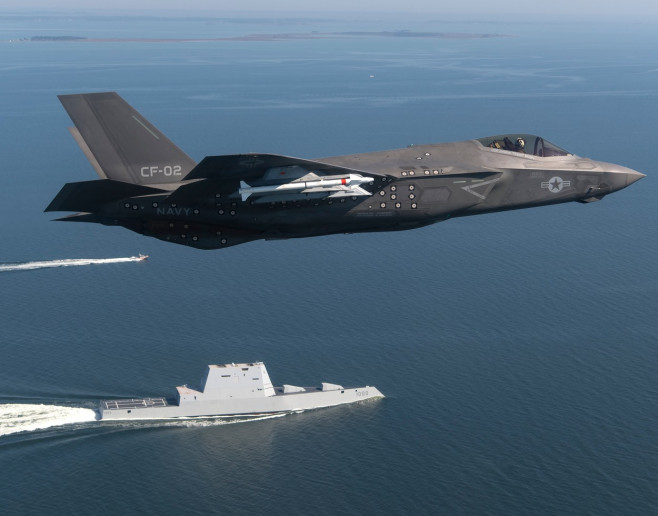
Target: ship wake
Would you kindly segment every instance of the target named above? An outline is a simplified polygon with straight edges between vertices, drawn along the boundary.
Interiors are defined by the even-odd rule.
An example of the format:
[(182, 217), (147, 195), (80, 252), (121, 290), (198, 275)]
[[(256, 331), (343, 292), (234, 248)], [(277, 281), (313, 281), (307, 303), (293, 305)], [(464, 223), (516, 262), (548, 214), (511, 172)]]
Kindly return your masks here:
[(53, 427), (92, 422), (98, 418), (94, 409), (43, 404), (1, 404), (0, 409), (0, 437), (21, 432), (29, 432), (47, 429)]
[(109, 258), (99, 259), (64, 259), (44, 261), (34, 261), (11, 263), (0, 263), (0, 272), (6, 272), (23, 271), (53, 268), (79, 266), (133, 262), (144, 261), (144, 256), (132, 256), (130, 257)]
[(137, 429), (171, 427), (198, 428), (265, 420), (285, 416), (287, 412), (271, 414), (262, 414), (250, 416), (216, 416), (146, 420), (128, 420), (98, 421), (98, 412), (90, 408), (45, 404), (0, 404), (0, 437), (15, 434), (42, 431), (57, 427), (70, 430), (85, 428), (90, 428), (89, 424), (107, 427), (125, 429)]

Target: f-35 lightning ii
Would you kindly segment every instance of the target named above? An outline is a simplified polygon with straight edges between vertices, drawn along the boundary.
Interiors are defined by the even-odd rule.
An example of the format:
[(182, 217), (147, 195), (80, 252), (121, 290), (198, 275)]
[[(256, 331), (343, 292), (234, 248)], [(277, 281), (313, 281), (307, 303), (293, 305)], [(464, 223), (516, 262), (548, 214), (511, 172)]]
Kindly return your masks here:
[(218, 249), (259, 239), (283, 239), (345, 233), (403, 230), (421, 227), (450, 218), (574, 201), (589, 203), (628, 186), (645, 175), (618, 165), (600, 162), (574, 155), (535, 135), (509, 134), (452, 143), (419, 145), (393, 150), (331, 157), (312, 160), (269, 154), (206, 156), (198, 165), (115, 92), (62, 95), (58, 97), (75, 125), (70, 131), (102, 179), (66, 184), (45, 210), (78, 212), (56, 220), (89, 222), (122, 226), (137, 233), (202, 249)]

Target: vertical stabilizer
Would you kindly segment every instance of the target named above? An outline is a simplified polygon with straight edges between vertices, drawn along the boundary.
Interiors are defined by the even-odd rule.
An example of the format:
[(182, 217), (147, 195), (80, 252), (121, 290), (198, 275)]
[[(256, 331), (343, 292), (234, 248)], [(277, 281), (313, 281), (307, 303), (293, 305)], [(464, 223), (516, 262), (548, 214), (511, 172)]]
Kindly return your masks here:
[(127, 103), (115, 92), (62, 95), (58, 97), (75, 125), (77, 130), (72, 130), (72, 134), (101, 178), (138, 184), (152, 184), (173, 183), (181, 181), (196, 164), (192, 159)]

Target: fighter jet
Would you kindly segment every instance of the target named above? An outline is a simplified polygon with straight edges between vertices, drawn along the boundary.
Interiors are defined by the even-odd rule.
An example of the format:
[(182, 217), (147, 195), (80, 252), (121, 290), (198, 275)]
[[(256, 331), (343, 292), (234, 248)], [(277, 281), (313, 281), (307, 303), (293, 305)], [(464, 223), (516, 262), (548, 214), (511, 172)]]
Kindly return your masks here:
[(330, 157), (310, 160), (280, 155), (256, 153), (205, 157), (198, 165), (115, 92), (58, 96), (76, 127), (69, 129), (101, 179), (66, 184), (45, 211), (72, 211), (77, 213), (56, 220), (89, 222), (121, 226), (141, 234), (201, 249), (218, 249), (260, 239), (282, 239), (334, 234), (402, 230), (416, 228), (457, 217), (576, 201), (588, 204), (629, 185), (645, 176), (628, 168), (580, 157), (531, 134), (507, 134), (451, 143), (416, 145), (394, 150)]

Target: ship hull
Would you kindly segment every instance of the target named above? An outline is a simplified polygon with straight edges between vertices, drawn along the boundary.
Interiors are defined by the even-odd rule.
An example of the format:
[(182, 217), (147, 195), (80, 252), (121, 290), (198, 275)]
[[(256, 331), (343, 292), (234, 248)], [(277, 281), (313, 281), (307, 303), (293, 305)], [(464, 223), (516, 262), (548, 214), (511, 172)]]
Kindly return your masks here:
[(385, 397), (376, 387), (366, 386), (364, 387), (325, 391), (308, 388), (303, 392), (283, 394), (283, 389), (277, 388), (274, 396), (259, 398), (239, 398), (191, 401), (177, 404), (170, 402), (163, 398), (147, 398), (101, 401), (99, 408), (99, 420), (142, 420), (201, 417), (253, 416), (301, 411), (347, 404), (371, 399)]

